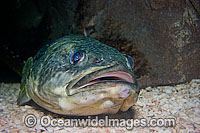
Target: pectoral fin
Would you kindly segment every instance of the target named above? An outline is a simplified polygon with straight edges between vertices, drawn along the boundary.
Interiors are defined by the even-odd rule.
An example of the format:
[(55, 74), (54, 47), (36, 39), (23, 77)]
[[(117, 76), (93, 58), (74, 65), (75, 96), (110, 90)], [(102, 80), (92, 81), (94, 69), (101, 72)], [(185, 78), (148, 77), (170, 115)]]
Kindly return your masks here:
[(22, 74), (22, 78), (21, 83), (19, 95), (17, 100), (17, 104), (20, 105), (22, 105), (31, 100), (31, 99), (28, 94), (27, 91), (27, 89), (31, 89), (29, 87), (29, 78), (33, 63), (33, 59), (31, 56), (26, 62), (23, 68)]
[(22, 90), (21, 90), (18, 97), (17, 102), (18, 105), (22, 105), (26, 103), (32, 99), (28, 96), (28, 95), (25, 89), (24, 89)]

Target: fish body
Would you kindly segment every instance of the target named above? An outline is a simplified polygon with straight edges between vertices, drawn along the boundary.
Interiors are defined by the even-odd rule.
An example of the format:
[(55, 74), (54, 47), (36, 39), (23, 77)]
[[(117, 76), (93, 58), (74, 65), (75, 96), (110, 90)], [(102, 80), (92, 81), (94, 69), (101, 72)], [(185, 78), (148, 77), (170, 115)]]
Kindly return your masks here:
[(134, 74), (132, 71), (133, 65), (133, 61), (130, 56), (121, 53), (115, 49), (100, 42), (94, 39), (78, 35), (69, 35), (56, 40), (46, 45), (42, 48), (39, 51), (34, 57), (30, 57), (26, 62), (23, 68), (21, 85), (17, 103), (21, 106), (32, 99), (36, 103), (42, 107), (52, 112), (60, 114), (80, 116), (91, 115), (95, 115), (104, 113), (108, 113), (112, 114), (118, 112), (119, 110), (126, 111), (137, 101), (139, 90)]

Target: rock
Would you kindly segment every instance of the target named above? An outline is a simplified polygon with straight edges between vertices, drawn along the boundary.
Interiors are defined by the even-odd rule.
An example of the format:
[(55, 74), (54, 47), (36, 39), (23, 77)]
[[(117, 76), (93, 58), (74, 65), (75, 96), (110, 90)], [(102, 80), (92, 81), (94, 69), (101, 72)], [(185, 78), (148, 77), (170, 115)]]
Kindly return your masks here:
[(148, 92), (149, 92), (153, 89), (150, 87), (148, 87), (144, 89)]
[(172, 90), (169, 88), (167, 88), (163, 90), (165, 93), (170, 94), (172, 93)]
[(200, 66), (200, 52), (199, 54), (200, 46), (200, 40), (199, 36), (200, 32), (199, 28), (200, 26), (198, 3), (195, 4), (193, 1), (154, 0), (144, 1), (131, 1), (111, 0), (107, 1), (103, 0), (92, 0), (86, 1), (82, 0), (81, 3), (80, 13), (81, 17), (81, 29), (90, 30), (88, 35), (116, 48), (122, 52), (130, 54), (135, 59), (135, 66), (134, 70), (136, 74), (141, 88), (154, 85), (161, 85), (174, 84), (189, 81), (193, 78), (198, 78), (200, 74), (199, 68)]

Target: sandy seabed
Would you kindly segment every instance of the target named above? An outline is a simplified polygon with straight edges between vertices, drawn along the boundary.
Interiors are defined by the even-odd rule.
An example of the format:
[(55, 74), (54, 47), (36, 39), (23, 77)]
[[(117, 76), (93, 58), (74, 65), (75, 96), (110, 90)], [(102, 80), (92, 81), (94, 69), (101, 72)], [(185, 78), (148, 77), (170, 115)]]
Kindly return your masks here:
[[(102, 119), (105, 121), (106, 117), (117, 119), (122, 123), (116, 127), (110, 127), (104, 123), (104, 126), (98, 125), (94, 127), (88, 126), (83, 127), (83, 125), (78, 127), (74, 126), (68, 127), (70, 125), (59, 126), (58, 121), (64, 121), (74, 119), (84, 119), (89, 118), (87, 117), (75, 117), (61, 116), (47, 111), (36, 106), (32, 105), (19, 106), (15, 103), (19, 92), (20, 83), (13, 84), (9, 84), (1, 83), (0, 86), (0, 132), (78, 132), (90, 132), (94, 133), (99, 132), (113, 132), (111, 133), (126, 132), (167, 132), (199, 133), (200, 131), (200, 79), (194, 79), (190, 82), (173, 86), (168, 86), (148, 87), (140, 91), (139, 97), (137, 102), (129, 111), (125, 112), (120, 112), (116, 114), (112, 115), (102, 115), (89, 117), (92, 120), (91, 121), (97, 118)], [(54, 126), (45, 127), (41, 125), (41, 118), (44, 118), (45, 115), (45, 120), (49, 120), (46, 118), (55, 118), (57, 123), (54, 123)], [(171, 125), (169, 127), (169, 119), (176, 121)], [(49, 122), (44, 121), (45, 125)], [(34, 117), (30, 117), (31, 113)], [(33, 128), (31, 124), (34, 124)], [(35, 117), (37, 119), (32, 119)]]

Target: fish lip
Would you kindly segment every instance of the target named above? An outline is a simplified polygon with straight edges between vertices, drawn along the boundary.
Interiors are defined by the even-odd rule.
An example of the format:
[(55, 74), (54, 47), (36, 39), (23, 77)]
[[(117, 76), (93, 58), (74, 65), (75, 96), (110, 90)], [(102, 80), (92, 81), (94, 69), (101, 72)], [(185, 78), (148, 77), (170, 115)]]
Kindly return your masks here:
[[(66, 88), (67, 88), (67, 94), (68, 96), (85, 91), (88, 91), (92, 89), (82, 89), (90, 85), (96, 84), (102, 82), (108, 82), (109, 80), (99, 81), (100, 82), (96, 81), (93, 83), (88, 83), (90, 82), (97, 79), (107, 77), (115, 77), (119, 79), (117, 80), (110, 80), (110, 81), (121, 81), (129, 83), (134, 84), (137, 86), (137, 82), (135, 77), (132, 71), (129, 70), (124, 68), (119, 65), (114, 65), (107, 68), (103, 68), (90, 73), (85, 75), (81, 78), (76, 80), (73, 86), (72, 86), (68, 88), (69, 84), (68, 85)], [(123, 77), (121, 76), (125, 76), (125, 78)], [(121, 75), (118, 75), (119, 74)]]

